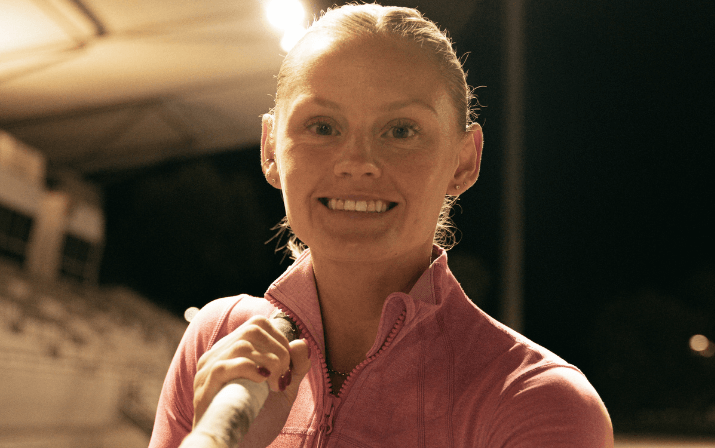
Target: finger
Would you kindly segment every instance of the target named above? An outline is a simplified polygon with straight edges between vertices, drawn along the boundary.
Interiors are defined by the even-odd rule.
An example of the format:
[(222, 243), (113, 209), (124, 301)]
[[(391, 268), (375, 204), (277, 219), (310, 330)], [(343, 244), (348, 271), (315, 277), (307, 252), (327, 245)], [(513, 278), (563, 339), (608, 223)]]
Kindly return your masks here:
[[(253, 343), (246, 340), (238, 341), (234, 346), (233, 351), (226, 351), (227, 359), (215, 360), (210, 367), (210, 371), (214, 371), (214, 365), (219, 371), (214, 374), (213, 378), (208, 379), (204, 378), (204, 381), (223, 381), (218, 387), (222, 387), (225, 383), (234, 379), (243, 377), (242, 363), (230, 363), (231, 360), (247, 359), (253, 361), (257, 369), (261, 367), (261, 372), (267, 380), (270, 388), (275, 391), (282, 391), (286, 372), (290, 370), (291, 361), (289, 352), (280, 344), (268, 335), (264, 334), (260, 337), (249, 333), (246, 337), (256, 340), (265, 337), (262, 341)], [(260, 328), (257, 332), (263, 332)]]
[(231, 333), (217, 341), (213, 346), (211, 350), (214, 354), (234, 350), (234, 344), (243, 339), (246, 339), (246, 334), (250, 334), (261, 337), (254, 341), (256, 342), (264, 340), (263, 335), (256, 330), (260, 329), (263, 330), (264, 334), (269, 336), (288, 350), (288, 342), (284, 335), (273, 326), (268, 319), (262, 316), (253, 316)]
[(282, 384), (285, 380), (285, 375), (290, 369), (290, 364), (291, 360), (289, 350), (259, 326), (252, 326), (245, 331), (244, 340), (236, 342), (231, 350), (226, 352), (225, 356), (231, 358), (245, 357), (255, 360), (258, 364), (262, 364), (269, 369), (271, 373), (268, 379), (268, 383), (271, 389), (275, 391), (282, 391), (284, 388)]
[(196, 388), (194, 398), (194, 424), (199, 421), (213, 399), (220, 390), (224, 386), (231, 381), (240, 378), (245, 378), (258, 383), (262, 382), (267, 380), (266, 374), (258, 368), (263, 367), (252, 359), (242, 357), (240, 358), (229, 359), (215, 362), (205, 381)]
[(311, 364), (310, 357), (312, 350), (305, 339), (299, 339), (291, 342), (289, 350), (292, 364), (293, 372), (294, 375), (304, 376), (310, 369)]
[(257, 326), (261, 328), (274, 338), (277, 341), (282, 344), (287, 351), (289, 348), (289, 342), (284, 333), (278, 328), (274, 324), (275, 321), (273, 319), (269, 319), (262, 316), (255, 316), (246, 322)]
[(310, 357), (312, 350), (305, 339), (291, 341), (290, 346), (291, 366), (292, 370), (291, 375), (291, 382), (286, 386), (285, 393), (291, 403), (295, 400), (301, 382), (310, 369), (311, 365)]
[[(230, 334), (218, 341), (211, 350), (203, 354), (199, 361), (194, 383), (195, 392), (194, 399), (195, 416), (200, 417), (218, 392), (227, 383), (238, 378), (247, 378), (257, 382), (267, 381), (273, 391), (283, 391), (292, 381), (290, 346), (285, 336), (272, 325), (266, 317), (256, 316), (247, 321)], [(304, 368), (301, 363), (301, 374)]]

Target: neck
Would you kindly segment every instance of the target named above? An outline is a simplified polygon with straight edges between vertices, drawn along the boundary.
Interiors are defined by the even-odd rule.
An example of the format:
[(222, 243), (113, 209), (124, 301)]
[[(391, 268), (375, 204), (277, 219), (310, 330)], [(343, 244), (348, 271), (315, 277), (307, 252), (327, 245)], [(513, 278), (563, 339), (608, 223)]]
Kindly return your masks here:
[(311, 253), (321, 310), (328, 362), (333, 369), (348, 372), (363, 359), (376, 338), (382, 308), (386, 298), (393, 292), (408, 292), (428, 266), (431, 258), (431, 252), (419, 257), (413, 257), (408, 260), (384, 260), (367, 263), (363, 261), (338, 261), (326, 259), (315, 253)]

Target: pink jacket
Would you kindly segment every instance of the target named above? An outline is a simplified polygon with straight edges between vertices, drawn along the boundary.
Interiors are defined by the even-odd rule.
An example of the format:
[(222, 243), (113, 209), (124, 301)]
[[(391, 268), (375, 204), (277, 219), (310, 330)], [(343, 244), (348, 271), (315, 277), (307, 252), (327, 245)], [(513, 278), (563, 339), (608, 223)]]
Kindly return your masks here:
[(263, 425), (286, 425), (270, 447), (449, 447), (532, 448), (555, 447), (612, 448), (613, 436), (609, 415), (595, 390), (576, 367), (492, 319), (471, 303), (447, 267), (447, 254), (437, 247), (441, 254), (408, 293), (392, 293), (385, 301), (377, 337), (364, 362), (354, 369), (337, 395), (333, 395), (323, 354), (324, 344), (322, 325), (309, 250), (304, 253), (266, 292), (265, 299), (244, 295), (221, 299), (206, 305), (191, 323), (172, 362), (161, 395), (150, 448), (177, 447), (191, 428), (193, 417), (193, 382), (198, 358), (216, 342), (255, 314), (267, 316), (278, 306), (294, 318), (312, 349), (312, 368), (301, 384), (296, 402), (290, 409), (278, 394), (271, 393), (242, 446), (267, 446), (256, 429)]

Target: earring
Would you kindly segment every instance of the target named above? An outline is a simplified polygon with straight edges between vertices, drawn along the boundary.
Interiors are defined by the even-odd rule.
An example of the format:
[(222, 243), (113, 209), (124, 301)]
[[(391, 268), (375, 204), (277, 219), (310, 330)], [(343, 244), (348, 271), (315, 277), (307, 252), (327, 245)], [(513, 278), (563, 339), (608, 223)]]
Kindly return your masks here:
[(460, 185), (456, 185), (455, 188), (457, 190), (458, 190), (462, 187)]

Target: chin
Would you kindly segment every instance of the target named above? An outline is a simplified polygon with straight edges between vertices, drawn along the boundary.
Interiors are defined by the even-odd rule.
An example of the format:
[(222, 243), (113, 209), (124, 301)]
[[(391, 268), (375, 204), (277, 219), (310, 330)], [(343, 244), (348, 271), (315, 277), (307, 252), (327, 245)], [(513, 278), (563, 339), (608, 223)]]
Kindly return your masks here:
[(385, 239), (381, 239), (377, 238), (373, 235), (367, 242), (363, 239), (340, 238), (335, 241), (328, 241), (324, 240), (319, 244), (314, 247), (309, 245), (311, 252), (332, 260), (344, 262), (372, 262), (391, 259), (419, 258), (422, 252), (432, 253), (432, 244), (416, 246), (409, 246), (403, 243), (395, 244), (395, 238)]
[(379, 239), (372, 236), (368, 238), (351, 236), (333, 236), (327, 237), (324, 234), (320, 241), (314, 241), (311, 245), (309, 241), (305, 242), (313, 254), (319, 254), (327, 257), (331, 259), (347, 261), (350, 260), (364, 260), (373, 258), (385, 252), (385, 245), (380, 243)]

